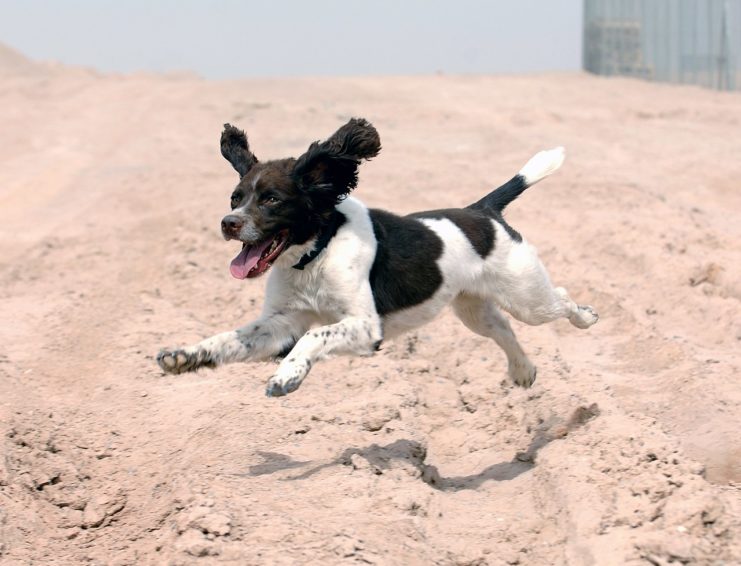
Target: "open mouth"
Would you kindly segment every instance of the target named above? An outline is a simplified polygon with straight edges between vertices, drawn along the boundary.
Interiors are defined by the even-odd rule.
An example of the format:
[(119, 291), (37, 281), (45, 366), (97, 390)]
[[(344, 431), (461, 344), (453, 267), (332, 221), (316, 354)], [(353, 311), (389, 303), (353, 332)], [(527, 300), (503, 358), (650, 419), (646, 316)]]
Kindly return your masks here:
[(244, 243), (241, 252), (232, 261), (230, 265), (230, 272), (236, 279), (254, 278), (266, 272), (285, 249), (288, 242), (288, 230), (282, 230), (277, 234), (266, 240), (255, 244), (248, 244)]

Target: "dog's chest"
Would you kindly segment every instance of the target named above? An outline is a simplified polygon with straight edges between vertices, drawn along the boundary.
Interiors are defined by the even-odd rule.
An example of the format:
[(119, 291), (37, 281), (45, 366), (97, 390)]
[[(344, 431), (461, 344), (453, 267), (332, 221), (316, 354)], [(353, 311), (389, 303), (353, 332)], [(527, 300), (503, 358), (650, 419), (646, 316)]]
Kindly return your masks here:
[(275, 293), (279, 304), (291, 311), (309, 312), (314, 314), (319, 320), (329, 322), (341, 319), (349, 310), (349, 304), (350, 298), (347, 293), (343, 292), (342, 285), (338, 285), (334, 277), (327, 275), (326, 259), (323, 254), (301, 270), (290, 268), (283, 270), (280, 277), (270, 283), (268, 289), (269, 293)]
[(297, 273), (291, 278), (292, 296), (293, 307), (299, 310), (306, 310), (315, 312), (319, 314), (332, 310), (332, 306), (337, 300), (336, 293), (327, 283), (322, 277), (322, 272), (321, 265), (317, 265), (312, 269)]

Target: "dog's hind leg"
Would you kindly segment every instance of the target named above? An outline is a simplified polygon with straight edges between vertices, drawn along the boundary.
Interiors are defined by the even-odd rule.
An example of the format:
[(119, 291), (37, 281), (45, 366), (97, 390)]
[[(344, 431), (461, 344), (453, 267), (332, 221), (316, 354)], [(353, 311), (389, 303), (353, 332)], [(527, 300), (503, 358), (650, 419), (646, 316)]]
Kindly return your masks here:
[(461, 294), (452, 303), (455, 314), (464, 324), (467, 328), (480, 335), (491, 338), (504, 350), (508, 360), (508, 373), (515, 384), (524, 387), (530, 387), (535, 380), (537, 371), (526, 355), (519, 343), (508, 321), (497, 308), (493, 301), (466, 294)]
[(560, 318), (567, 318), (573, 326), (582, 329), (588, 328), (598, 321), (598, 315), (590, 305), (579, 305), (573, 301), (564, 287), (550, 287), (550, 282), (547, 287), (525, 297), (520, 301), (510, 299), (502, 306), (516, 319), (533, 326), (551, 322)]
[(568, 311), (568, 318), (572, 325), (578, 328), (583, 329), (588, 328), (597, 322), (599, 317), (595, 310), (591, 306), (585, 305), (578, 305), (570, 298), (566, 290), (562, 287), (556, 287), (554, 292), (559, 298), (561, 302), (565, 304)]
[(494, 298), (499, 305), (516, 319), (531, 325), (539, 325), (561, 318), (566, 318), (577, 328), (585, 329), (596, 323), (599, 317), (592, 307), (575, 303), (564, 288), (553, 286), (546, 270), (539, 258), (534, 247), (524, 242), (512, 244), (504, 256), (500, 257), (495, 267), (495, 284)]
[(202, 367), (213, 368), (222, 364), (252, 360), (266, 360), (282, 356), (291, 349), (310, 326), (310, 321), (300, 313), (267, 315), (234, 331), (220, 333), (191, 346), (173, 349), (164, 349), (159, 352), (156, 359), (162, 370), (168, 373), (177, 374), (196, 370)]

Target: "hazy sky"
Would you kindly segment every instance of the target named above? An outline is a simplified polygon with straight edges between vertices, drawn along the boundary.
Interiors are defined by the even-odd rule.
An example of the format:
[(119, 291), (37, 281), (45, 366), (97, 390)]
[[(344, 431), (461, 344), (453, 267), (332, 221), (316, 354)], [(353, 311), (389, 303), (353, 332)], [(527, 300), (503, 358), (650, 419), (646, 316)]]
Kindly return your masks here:
[(106, 71), (161, 71), (189, 69), (209, 78), (230, 78), (244, 76), (399, 74), (445, 73), (513, 73), (580, 69), (582, 0), (371, 0), (243, 1), (233, 0), (0, 0), (0, 41), (35, 59), (90, 66)]

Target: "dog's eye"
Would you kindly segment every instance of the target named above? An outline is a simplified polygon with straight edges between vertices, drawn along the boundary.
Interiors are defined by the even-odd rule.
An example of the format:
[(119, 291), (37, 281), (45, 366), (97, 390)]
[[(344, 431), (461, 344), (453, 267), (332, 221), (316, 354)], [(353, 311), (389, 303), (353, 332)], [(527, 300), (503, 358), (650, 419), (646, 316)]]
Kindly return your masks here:
[(263, 199), (262, 203), (268, 205), (275, 205), (279, 203), (280, 203), (279, 199), (273, 196), (268, 196)]
[(235, 194), (234, 193), (231, 197), (231, 207), (232, 209), (236, 208), (239, 203), (241, 200), (241, 195)]

